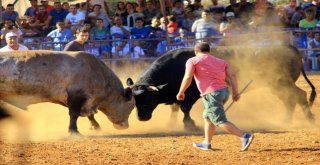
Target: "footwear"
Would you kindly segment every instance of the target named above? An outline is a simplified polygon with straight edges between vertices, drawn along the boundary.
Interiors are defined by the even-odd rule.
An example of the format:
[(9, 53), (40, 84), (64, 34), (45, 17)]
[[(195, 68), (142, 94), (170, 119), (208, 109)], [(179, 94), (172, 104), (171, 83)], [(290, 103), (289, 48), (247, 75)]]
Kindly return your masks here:
[(204, 143), (193, 143), (193, 147), (200, 148), (198, 149), (205, 150), (211, 150), (211, 144), (209, 143), (210, 144)]
[(242, 147), (240, 151), (246, 151), (249, 147), (254, 137), (254, 135), (253, 134), (245, 133), (242, 139)]

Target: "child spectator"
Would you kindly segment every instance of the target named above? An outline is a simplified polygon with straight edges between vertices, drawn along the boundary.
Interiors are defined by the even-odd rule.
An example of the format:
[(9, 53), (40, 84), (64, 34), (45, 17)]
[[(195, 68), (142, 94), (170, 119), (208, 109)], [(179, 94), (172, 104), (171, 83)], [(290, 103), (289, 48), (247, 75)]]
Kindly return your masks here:
[[(167, 29), (168, 33), (177, 33), (178, 31), (178, 25), (176, 21), (176, 17), (174, 15), (170, 15), (169, 17), (168, 15), (168, 20), (169, 22), (167, 26)], [(174, 37), (174, 34), (173, 35)]]
[(292, 17), (290, 21), (290, 27), (294, 28), (298, 28), (299, 26), (299, 21), (303, 19), (304, 15), (302, 8), (298, 6), (298, 7), (295, 8), (295, 12), (294, 12)]
[(145, 56), (144, 50), (139, 46), (139, 44), (140, 46), (139, 41), (135, 40), (133, 42), (133, 47), (132, 47), (130, 55), (132, 59), (138, 59), (144, 56)]
[(111, 51), (112, 47), (110, 46), (110, 42), (106, 41), (102, 41), (102, 43), (100, 45), (100, 52), (101, 58), (109, 58), (110, 60), (111, 56)]
[(96, 57), (100, 57), (100, 53), (99, 49), (100, 45), (99, 42), (88, 42), (88, 46), (87, 44), (85, 51), (89, 53), (90, 53)]
[(112, 51), (112, 58), (116, 59), (119, 58), (129, 58), (130, 56), (130, 48), (129, 44), (124, 41), (121, 42), (117, 43), (116, 42), (112, 48), (111, 53)]

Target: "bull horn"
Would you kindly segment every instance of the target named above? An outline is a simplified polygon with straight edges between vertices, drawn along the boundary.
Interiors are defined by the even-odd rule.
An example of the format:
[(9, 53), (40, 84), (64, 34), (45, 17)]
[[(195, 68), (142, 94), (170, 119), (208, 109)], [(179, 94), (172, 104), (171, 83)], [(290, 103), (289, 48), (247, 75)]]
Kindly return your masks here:
[(132, 93), (134, 96), (142, 94), (145, 90), (132, 90)]
[(166, 84), (168, 83), (157, 86), (151, 86), (153, 85), (147, 86), (147, 88), (150, 92), (151, 91), (158, 91), (162, 89), (167, 85), (169, 84)]

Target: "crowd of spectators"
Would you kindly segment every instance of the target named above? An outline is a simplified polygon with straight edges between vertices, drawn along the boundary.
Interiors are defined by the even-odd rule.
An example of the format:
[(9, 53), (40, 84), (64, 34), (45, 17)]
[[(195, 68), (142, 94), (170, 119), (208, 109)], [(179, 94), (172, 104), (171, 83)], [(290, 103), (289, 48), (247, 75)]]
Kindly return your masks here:
[[(161, 8), (159, 0), (137, 0), (134, 2), (125, 2), (121, 1), (117, 2), (116, 9), (111, 11), (105, 0), (93, 0), (76, 4), (63, 3), (55, 1), (53, 5), (49, 5), (48, 0), (29, 0), (31, 5), (24, 13), (15, 12), (13, 4), (8, 4), (2, 13), (1, 32), (1, 39), (4, 40), (7, 33), (12, 31), (16, 33), (19, 37), (30, 50), (41, 49), (55, 50), (59, 51), (63, 50), (66, 43), (74, 39), (74, 34), (76, 30), (82, 27), (86, 27), (90, 33), (89, 39), (86, 45), (86, 50), (91, 53), (102, 58), (137, 58), (149, 56), (158, 56), (166, 52), (171, 49), (192, 46), (199, 40), (204, 40), (216, 45), (224, 45), (228, 43), (223, 40), (231, 37), (273, 28), (283, 29), (288, 28), (298, 28), (307, 30), (320, 28), (320, 7), (317, 1), (305, 0), (303, 4), (298, 4), (297, 0), (289, 0), (287, 4), (281, 7), (277, 7), (267, 0), (257, 0), (253, 3), (246, 0), (230, 0), (228, 4), (221, 4), (216, 0), (211, 0), (212, 4), (203, 8), (200, 0), (189, 0), (185, 1), (179, 0), (165, 0), (165, 13), (161, 13)], [(312, 48), (317, 48), (319, 44), (313, 32), (308, 33), (300, 32), (294, 32), (293, 42), (297, 47)], [(246, 43), (242, 39), (241, 44)], [(312, 47), (309, 44), (314, 43)]]

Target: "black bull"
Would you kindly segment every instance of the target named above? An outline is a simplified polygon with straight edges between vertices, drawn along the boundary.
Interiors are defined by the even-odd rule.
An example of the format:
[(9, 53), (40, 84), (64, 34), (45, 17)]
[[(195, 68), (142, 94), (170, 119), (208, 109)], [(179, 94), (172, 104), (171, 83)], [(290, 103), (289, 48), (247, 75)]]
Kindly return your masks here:
[[(281, 99), (286, 107), (286, 120), (290, 121), (292, 117), (294, 108), (296, 104), (300, 104), (307, 119), (312, 121), (314, 118), (310, 108), (316, 96), (315, 88), (307, 77), (303, 68), (302, 58), (299, 52), (296, 48), (289, 46), (265, 46), (263, 47), (216, 47), (211, 49), (211, 53), (218, 57), (226, 60), (237, 74), (239, 82), (247, 82), (252, 78), (255, 87), (269, 87), (273, 93)], [(130, 77), (126, 82), (135, 90), (139, 90), (141, 94), (135, 96), (137, 110), (139, 120), (144, 121), (151, 119), (152, 113), (159, 103), (174, 105), (179, 104), (184, 114), (183, 122), (186, 130), (196, 130), (195, 122), (190, 118), (190, 111), (194, 103), (201, 97), (194, 80), (186, 92), (185, 100), (181, 102), (177, 101), (176, 98), (185, 70), (185, 64), (187, 60), (195, 55), (193, 48), (183, 48), (170, 51), (152, 63), (150, 67), (139, 77), (137, 82), (134, 84)], [(297, 87), (295, 83), (300, 75), (301, 72), (312, 89), (311, 95), (308, 103), (305, 91)], [(172, 112), (177, 114), (178, 108), (177, 108)]]

